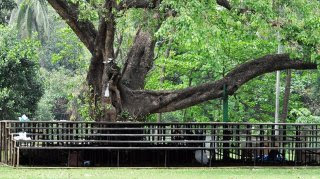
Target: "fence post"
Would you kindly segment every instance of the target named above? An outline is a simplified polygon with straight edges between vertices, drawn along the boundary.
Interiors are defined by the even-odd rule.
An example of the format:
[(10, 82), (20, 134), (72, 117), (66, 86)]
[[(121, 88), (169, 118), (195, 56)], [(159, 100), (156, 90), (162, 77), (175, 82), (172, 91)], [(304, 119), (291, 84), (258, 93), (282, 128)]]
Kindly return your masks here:
[(0, 163), (2, 163), (3, 148), (3, 122), (0, 121)]

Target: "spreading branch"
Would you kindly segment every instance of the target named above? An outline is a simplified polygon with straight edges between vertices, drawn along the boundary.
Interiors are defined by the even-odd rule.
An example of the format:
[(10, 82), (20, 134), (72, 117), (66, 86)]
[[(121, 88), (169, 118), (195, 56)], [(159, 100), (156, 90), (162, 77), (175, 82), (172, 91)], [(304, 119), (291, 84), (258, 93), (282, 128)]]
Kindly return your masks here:
[(297, 69), (301, 70), (306, 69), (316, 69), (317, 65), (314, 63), (306, 62), (299, 60), (292, 60), (286, 53), (281, 55), (270, 55), (254, 60), (245, 63), (237, 67), (229, 73), (223, 78), (214, 82), (201, 85), (180, 90), (172, 91), (158, 91), (136, 90), (131, 90), (127, 88), (122, 89), (128, 94), (125, 97), (125, 102), (139, 104), (148, 104), (148, 106), (136, 106), (128, 110), (137, 117), (151, 113), (168, 112), (183, 109), (210, 100), (223, 97), (223, 85), (227, 84), (227, 91), (228, 95), (234, 94), (239, 88), (241, 86), (250, 80), (260, 75), (278, 70), (293, 69)]
[(94, 43), (96, 36), (97, 33), (92, 23), (88, 21), (83, 21), (79, 20), (79, 11), (78, 6), (70, 2), (67, 2), (67, 0), (47, 0), (50, 4), (56, 11), (66, 22), (84, 44), (93, 55), (94, 51)]

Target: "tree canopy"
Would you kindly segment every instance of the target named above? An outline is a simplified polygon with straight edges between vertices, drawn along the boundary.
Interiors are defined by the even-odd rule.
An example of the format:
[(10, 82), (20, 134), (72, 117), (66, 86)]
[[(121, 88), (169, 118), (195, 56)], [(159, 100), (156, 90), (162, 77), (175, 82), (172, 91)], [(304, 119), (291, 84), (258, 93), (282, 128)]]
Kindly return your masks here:
[[(128, 113), (132, 118), (142, 117), (152, 113), (165, 112), (183, 109), (210, 100), (222, 97), (222, 86), (227, 84), (227, 92), (230, 96), (241, 86), (250, 80), (262, 74), (278, 70), (291, 69), (317, 69), (316, 61), (319, 57), (318, 49), (319, 33), (319, 2), (306, 0), (290, 1), (241, 1), (213, 0), (198, 1), (144, 0), (140, 1), (132, 0), (112, 1), (94, 0), (87, 1), (47, 0), (51, 5), (73, 30), (91, 53), (92, 57), (87, 79), (92, 89), (96, 106), (98, 101), (102, 101), (102, 107), (105, 108), (105, 100), (103, 95), (106, 89), (110, 91), (111, 102), (117, 114)], [(178, 90), (158, 91), (145, 89), (145, 85), (148, 81), (150, 70), (154, 69), (155, 58), (162, 58), (162, 72), (169, 71), (166, 67), (170, 59), (170, 65), (177, 70), (170, 69), (170, 76), (162, 74), (163, 78), (173, 78), (177, 72), (180, 79), (175, 79), (176, 83), (183, 83), (181, 77), (189, 75), (190, 87)], [(203, 68), (214, 69), (208, 79), (213, 76), (217, 81), (193, 85), (190, 76)], [(121, 49), (122, 44), (117, 44), (115, 40), (117, 36), (132, 38), (127, 55), (121, 63), (116, 57), (117, 48)], [(288, 54), (276, 54), (276, 48), (279, 40), (285, 46)], [(137, 29), (135, 35), (124, 34), (128, 28)], [(118, 28), (118, 24), (124, 23), (132, 18), (131, 22)], [(169, 51), (166, 58), (163, 54), (165, 50)], [(183, 70), (190, 74), (182, 75)], [(203, 78), (200, 72), (198, 79)]]

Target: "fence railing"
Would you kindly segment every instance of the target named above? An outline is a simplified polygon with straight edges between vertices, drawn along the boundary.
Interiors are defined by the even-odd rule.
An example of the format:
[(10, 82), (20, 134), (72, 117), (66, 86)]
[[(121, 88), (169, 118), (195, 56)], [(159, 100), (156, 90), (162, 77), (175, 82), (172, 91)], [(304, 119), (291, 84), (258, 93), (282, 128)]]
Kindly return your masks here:
[[(251, 123), (149, 123), (127, 122), (106, 123), (96, 122), (64, 122), (58, 121), (50, 122), (34, 121), (28, 122), (6, 121), (0, 121), (0, 162), (12, 165), (19, 165), (22, 151), (57, 150), (76, 150), (133, 151), (140, 150), (165, 151), (184, 151), (188, 150), (193, 151), (202, 151), (201, 155), (207, 155), (210, 165), (215, 162), (239, 161), (245, 164), (252, 163), (256, 164), (270, 162), (277, 162), (298, 165), (309, 164), (320, 165), (320, 124), (293, 124)], [(22, 139), (15, 138), (24, 131), (28, 138)]]

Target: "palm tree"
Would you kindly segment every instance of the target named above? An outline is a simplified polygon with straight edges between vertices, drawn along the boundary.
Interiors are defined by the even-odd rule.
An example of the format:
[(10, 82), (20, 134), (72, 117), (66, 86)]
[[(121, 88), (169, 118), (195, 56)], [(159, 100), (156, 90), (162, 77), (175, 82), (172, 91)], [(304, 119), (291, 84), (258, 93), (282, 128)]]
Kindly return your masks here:
[(40, 39), (43, 40), (47, 37), (49, 36), (49, 28), (48, 11), (47, 4), (46, 0), (16, 0), (17, 6), (12, 12), (9, 24), (13, 25), (17, 25), (16, 26), (22, 38), (32, 37), (32, 32), (36, 31), (37, 32)]

